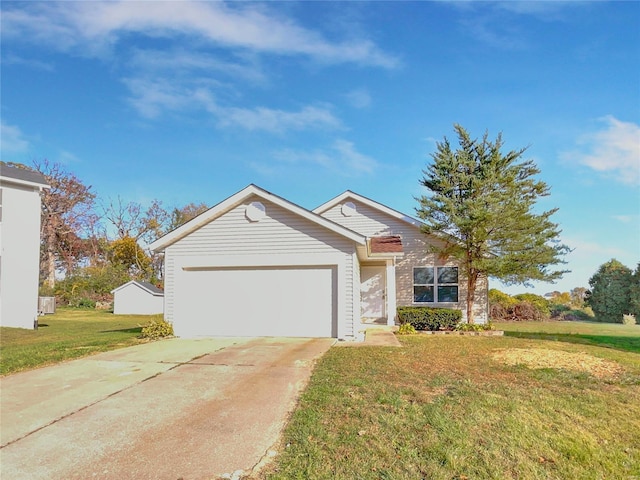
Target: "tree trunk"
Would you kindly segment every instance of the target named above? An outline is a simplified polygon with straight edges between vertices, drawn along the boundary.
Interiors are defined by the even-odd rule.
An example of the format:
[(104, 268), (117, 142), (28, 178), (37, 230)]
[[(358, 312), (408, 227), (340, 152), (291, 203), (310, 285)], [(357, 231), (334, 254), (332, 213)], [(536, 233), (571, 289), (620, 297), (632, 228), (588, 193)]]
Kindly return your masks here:
[(470, 269), (467, 279), (467, 297), (466, 301), (467, 323), (471, 324), (475, 323), (474, 318), (473, 309), (475, 301), (475, 292), (477, 283), (478, 273), (475, 271)]
[(46, 283), (49, 288), (53, 289), (55, 286), (55, 236), (54, 227), (51, 221), (47, 224), (46, 247)]

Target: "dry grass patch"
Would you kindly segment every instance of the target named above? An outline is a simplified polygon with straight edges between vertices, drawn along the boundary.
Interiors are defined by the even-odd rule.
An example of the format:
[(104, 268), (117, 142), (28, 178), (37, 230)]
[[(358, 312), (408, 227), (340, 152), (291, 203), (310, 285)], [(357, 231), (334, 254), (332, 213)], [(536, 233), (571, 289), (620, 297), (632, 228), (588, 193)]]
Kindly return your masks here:
[(537, 369), (551, 368), (565, 370), (575, 372), (584, 372), (601, 379), (608, 378), (614, 378), (625, 372), (624, 368), (615, 362), (602, 359), (583, 352), (578, 353), (538, 348), (531, 349), (525, 348), (510, 348), (496, 351), (491, 357), (495, 360), (510, 366), (519, 365), (524, 365), (530, 368)]

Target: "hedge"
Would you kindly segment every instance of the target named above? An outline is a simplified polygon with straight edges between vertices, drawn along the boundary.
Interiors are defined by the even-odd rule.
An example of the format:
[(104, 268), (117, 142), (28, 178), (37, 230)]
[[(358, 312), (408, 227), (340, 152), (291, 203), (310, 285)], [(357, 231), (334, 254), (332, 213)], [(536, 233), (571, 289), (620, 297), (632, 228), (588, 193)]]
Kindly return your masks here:
[(409, 323), (417, 330), (428, 330), (432, 331), (445, 330), (453, 330), (462, 318), (462, 313), (460, 310), (452, 309), (425, 307), (398, 307), (397, 312), (398, 318), (401, 324)]

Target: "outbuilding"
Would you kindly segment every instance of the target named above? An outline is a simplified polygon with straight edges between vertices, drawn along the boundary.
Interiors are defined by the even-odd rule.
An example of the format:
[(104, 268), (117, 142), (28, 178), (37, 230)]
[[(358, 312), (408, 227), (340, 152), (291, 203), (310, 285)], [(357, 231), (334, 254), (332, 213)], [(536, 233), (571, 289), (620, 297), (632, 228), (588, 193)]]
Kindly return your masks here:
[(41, 195), (44, 189), (50, 188), (44, 174), (26, 169), (1, 165), (0, 170), (0, 307), (0, 325), (10, 327), (33, 328), (37, 325), (39, 273), (41, 213)]
[(164, 292), (156, 286), (148, 282), (132, 280), (111, 291), (114, 296), (114, 314), (131, 314), (138, 315), (163, 314)]

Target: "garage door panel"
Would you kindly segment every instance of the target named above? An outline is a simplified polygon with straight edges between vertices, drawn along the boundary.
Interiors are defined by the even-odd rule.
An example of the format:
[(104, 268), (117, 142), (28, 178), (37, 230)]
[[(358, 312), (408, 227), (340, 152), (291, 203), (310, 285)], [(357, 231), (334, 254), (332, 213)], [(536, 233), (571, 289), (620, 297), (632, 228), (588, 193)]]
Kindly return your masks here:
[(176, 334), (183, 336), (206, 335), (249, 336), (281, 336), (328, 337), (335, 336), (336, 302), (335, 267), (315, 267), (231, 268), (203, 270), (187, 270), (182, 272), (181, 287), (176, 289)]

